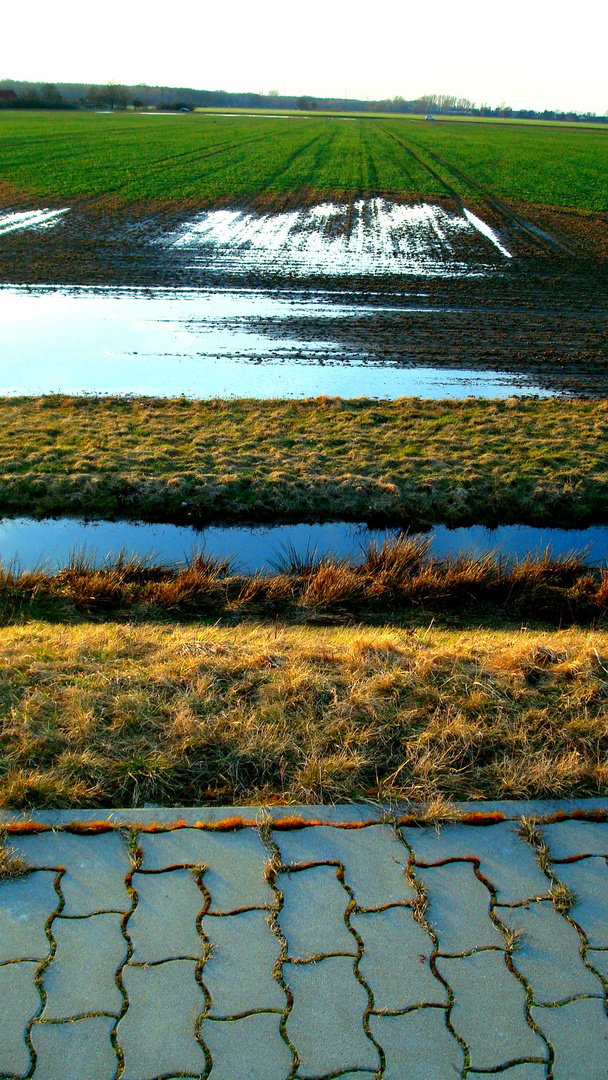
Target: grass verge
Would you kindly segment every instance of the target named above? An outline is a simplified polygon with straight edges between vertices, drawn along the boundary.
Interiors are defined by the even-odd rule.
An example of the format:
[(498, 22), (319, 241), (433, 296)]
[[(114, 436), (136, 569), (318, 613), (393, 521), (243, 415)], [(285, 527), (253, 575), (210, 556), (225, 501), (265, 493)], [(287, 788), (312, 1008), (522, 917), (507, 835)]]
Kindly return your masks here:
[(335, 628), (239, 626), (81, 625), (31, 623), (3, 629), (0, 669), (0, 806), (5, 807), (166, 805), (271, 801), (313, 802), (346, 799), (523, 798), (605, 794), (608, 780), (608, 638), (605, 632), (574, 629), (559, 632), (411, 630), (361, 627)]
[(320, 398), (303, 401), (104, 399), (50, 397), (0, 399), (0, 507), (4, 513), (81, 514), (202, 523), (212, 520), (249, 522), (334, 519), (400, 522), (415, 527), (442, 522), (451, 524), (515, 522), (563, 527), (608, 520), (608, 403), (570, 400), (438, 401), (407, 399), (380, 402)]
[(351, 562), (334, 556), (286, 552), (275, 572), (247, 575), (232, 572), (230, 564), (202, 554), (176, 569), (121, 560), (97, 568), (84, 558), (54, 574), (39, 571), (18, 573), (0, 568), (0, 621), (5, 624), (32, 618), (77, 622), (87, 618), (128, 620), (218, 618), (241, 621), (246, 618), (285, 619), (296, 622), (327, 621), (349, 622), (354, 618), (385, 619), (414, 623), (432, 615), (460, 625), (483, 620), (491, 625), (510, 620), (565, 625), (575, 622), (597, 625), (604, 622), (608, 603), (608, 571), (590, 567), (577, 556), (552, 557), (548, 554), (517, 561), (489, 556), (440, 559), (429, 556), (430, 541), (406, 536), (367, 545), (358, 561)]

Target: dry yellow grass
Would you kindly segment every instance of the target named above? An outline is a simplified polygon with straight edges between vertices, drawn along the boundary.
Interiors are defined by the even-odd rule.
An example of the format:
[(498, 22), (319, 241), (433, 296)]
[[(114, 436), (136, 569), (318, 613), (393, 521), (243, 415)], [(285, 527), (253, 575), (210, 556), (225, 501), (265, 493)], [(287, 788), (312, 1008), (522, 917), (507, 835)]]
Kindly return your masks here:
[(7, 843), (5, 834), (0, 828), (0, 882), (11, 879), (23, 876), (29, 873), (30, 868), (22, 857), (16, 854), (12, 848)]
[(255, 623), (229, 627), (32, 623), (2, 629), (0, 656), (0, 806), (96, 806), (285, 800), (303, 802), (369, 798), (401, 799), (533, 797), (607, 793), (608, 786), (608, 634), (574, 629), (552, 632), (477, 630), (265, 627)]

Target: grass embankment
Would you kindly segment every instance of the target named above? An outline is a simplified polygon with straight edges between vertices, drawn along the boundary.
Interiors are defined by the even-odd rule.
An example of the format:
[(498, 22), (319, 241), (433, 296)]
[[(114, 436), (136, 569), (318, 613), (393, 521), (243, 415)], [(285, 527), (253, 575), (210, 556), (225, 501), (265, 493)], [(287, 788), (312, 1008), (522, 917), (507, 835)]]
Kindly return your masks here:
[(93, 399), (53, 397), (0, 399), (0, 507), (3, 513), (85, 514), (204, 523), (211, 520), (251, 522), (335, 519), (402, 522), (411, 527), (443, 522), (450, 524), (514, 522), (564, 527), (608, 520), (608, 406), (607, 402), (532, 400), (439, 402), (411, 399), (389, 402), (319, 399), (300, 402)]
[(0, 806), (126, 806), (147, 802), (196, 804), (283, 800), (310, 802), (369, 797), (429, 799), (439, 795), (459, 798), (588, 795), (605, 792), (608, 781), (606, 711), (608, 692), (608, 639), (605, 633), (574, 630), (550, 633), (480, 630), (469, 632), (298, 628), (69, 625), (32, 624), (4, 629), (0, 676), (0, 716), (3, 752), (0, 761)]
[(398, 198), (433, 199), (453, 192), (474, 202), (483, 195), (592, 212), (604, 211), (608, 205), (608, 185), (605, 165), (608, 133), (604, 128), (492, 123), (439, 123), (427, 126), (418, 119), (369, 117), (340, 122), (330, 117), (215, 116), (202, 114), (148, 117), (136, 114), (33, 113), (0, 111), (0, 196), (5, 204), (22, 196), (67, 202), (85, 198), (102, 198), (117, 206), (144, 203), (208, 205), (219, 202), (262, 199), (268, 201), (356, 197), (384, 193)]
[(277, 572), (247, 576), (231, 572), (230, 565), (200, 554), (183, 568), (174, 570), (121, 560), (97, 569), (82, 560), (52, 575), (41, 571), (20, 573), (0, 569), (0, 622), (5, 623), (34, 618), (79, 621), (86, 618), (132, 620), (217, 618), (235, 620), (254, 618), (297, 621), (349, 621), (353, 618), (416, 623), (433, 615), (461, 625), (482, 620), (495, 624), (507, 620), (566, 625), (576, 622), (595, 625), (604, 621), (608, 604), (608, 571), (592, 569), (574, 556), (529, 558), (520, 562), (468, 557), (441, 560), (428, 556), (429, 541), (405, 537), (379, 545), (372, 543), (353, 564), (332, 556), (287, 554)]

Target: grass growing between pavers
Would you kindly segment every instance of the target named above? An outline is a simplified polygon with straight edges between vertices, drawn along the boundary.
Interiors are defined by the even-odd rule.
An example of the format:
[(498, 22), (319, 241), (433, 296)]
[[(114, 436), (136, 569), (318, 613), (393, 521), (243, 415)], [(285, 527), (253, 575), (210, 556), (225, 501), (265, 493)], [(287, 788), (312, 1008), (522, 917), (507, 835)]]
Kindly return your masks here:
[(413, 526), (443, 522), (450, 524), (513, 522), (564, 527), (608, 520), (608, 403), (570, 400), (436, 401), (413, 399), (379, 402), (320, 398), (304, 401), (101, 399), (50, 396), (0, 399), (0, 506), (5, 513), (80, 514), (194, 522), (346, 519), (403, 521)]
[(31, 623), (2, 631), (0, 805), (4, 807), (110, 806), (154, 804), (220, 804), (264, 801), (313, 802), (348, 799), (519, 798), (602, 794), (608, 780), (606, 705), (608, 697), (608, 636), (603, 631), (436, 630), (240, 626), (80, 625)]
[(30, 871), (30, 868), (24, 859), (16, 853), (7, 842), (6, 832), (0, 828), (0, 882), (17, 878), (27, 875)]

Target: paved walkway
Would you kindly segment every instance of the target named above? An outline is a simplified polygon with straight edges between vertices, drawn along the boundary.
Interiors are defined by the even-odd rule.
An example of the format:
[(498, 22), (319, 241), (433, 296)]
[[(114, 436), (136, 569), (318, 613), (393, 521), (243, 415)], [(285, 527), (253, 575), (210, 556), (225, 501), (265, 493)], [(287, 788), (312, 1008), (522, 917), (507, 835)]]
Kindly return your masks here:
[[(246, 1080), (341, 1077), (345, 1080), (449, 1080), (499, 1075), (506, 1080), (605, 1080), (608, 1076), (608, 825), (593, 806), (582, 804), (588, 819), (545, 820), (548, 807), (506, 803), (495, 816), (426, 828), (406, 819), (385, 820), (368, 807), (282, 809), (269, 816), (239, 810), (246, 822), (231, 820), (227, 811), (116, 811), (113, 826), (95, 825), (90, 815), (43, 814), (31, 822), (4, 815), (10, 831), (3, 842), (28, 863), (29, 873), (0, 882), (0, 1076), (56, 1080), (148, 1080), (177, 1077)], [(539, 819), (521, 827), (522, 810)]]

